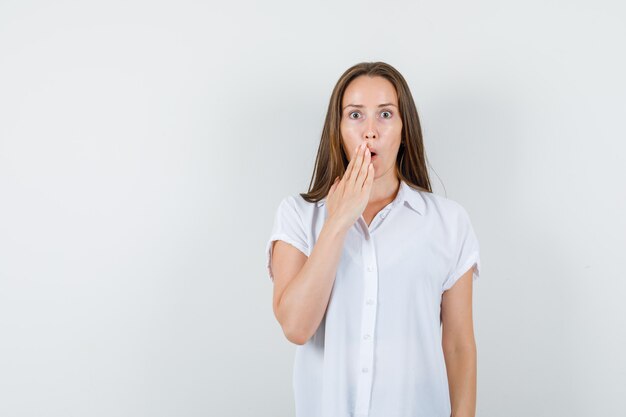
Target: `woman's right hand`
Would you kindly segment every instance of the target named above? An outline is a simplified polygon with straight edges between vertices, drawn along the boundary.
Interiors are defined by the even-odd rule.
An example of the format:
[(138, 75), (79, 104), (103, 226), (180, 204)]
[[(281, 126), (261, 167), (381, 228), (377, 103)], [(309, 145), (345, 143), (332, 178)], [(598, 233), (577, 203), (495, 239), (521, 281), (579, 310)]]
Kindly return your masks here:
[(332, 218), (349, 228), (354, 224), (356, 220), (360, 217), (367, 206), (374, 178), (374, 167), (371, 161), (371, 155), (369, 149), (365, 143), (356, 149), (351, 159), (341, 180), (337, 177), (330, 189), (326, 201), (326, 205), (328, 212), (328, 218)]

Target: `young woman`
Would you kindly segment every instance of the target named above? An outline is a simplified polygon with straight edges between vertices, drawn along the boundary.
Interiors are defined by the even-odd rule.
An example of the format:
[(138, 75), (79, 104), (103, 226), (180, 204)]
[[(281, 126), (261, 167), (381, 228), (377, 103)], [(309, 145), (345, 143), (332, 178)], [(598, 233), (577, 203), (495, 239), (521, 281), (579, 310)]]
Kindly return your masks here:
[(476, 354), (472, 314), (472, 279), (479, 276), (479, 245), (467, 212), (459, 203), (432, 193), (426, 165), (420, 124), (416, 107), (406, 81), (396, 69), (385, 63), (359, 63), (345, 71), (337, 83), (330, 99), (315, 165), (314, 179), (308, 193), (289, 195), (280, 202), (266, 250), (268, 273), (274, 284), (273, 311), (287, 339), (297, 345), (293, 381), (297, 417), (470, 417), (475, 415), (476, 379)]

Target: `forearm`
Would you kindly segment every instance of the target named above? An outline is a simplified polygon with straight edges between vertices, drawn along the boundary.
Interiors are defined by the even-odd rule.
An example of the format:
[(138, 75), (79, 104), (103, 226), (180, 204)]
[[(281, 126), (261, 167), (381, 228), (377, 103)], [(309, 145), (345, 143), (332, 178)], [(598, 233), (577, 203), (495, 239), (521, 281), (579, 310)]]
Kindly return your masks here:
[(329, 218), (321, 230), (317, 241), (309, 257), (298, 274), (286, 288), (279, 302), (278, 312), (279, 320), (289, 340), (297, 344), (304, 344), (317, 330), (326, 311), (348, 228), (339, 222)]
[(444, 350), (450, 394), (452, 417), (474, 417), (476, 406), (476, 349), (474, 345), (465, 348)]

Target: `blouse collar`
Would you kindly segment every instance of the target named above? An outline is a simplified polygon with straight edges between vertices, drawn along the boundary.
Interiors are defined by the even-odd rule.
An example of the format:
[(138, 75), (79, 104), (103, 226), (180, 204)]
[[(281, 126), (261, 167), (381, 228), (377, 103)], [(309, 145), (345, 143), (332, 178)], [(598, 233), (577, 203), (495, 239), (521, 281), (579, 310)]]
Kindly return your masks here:
[[(401, 179), (400, 182), (400, 187), (398, 193), (396, 197), (392, 203), (392, 207), (401, 202), (407, 202), (411, 208), (417, 212), (422, 215), (424, 214), (425, 204), (424, 199), (419, 190), (414, 189), (409, 186), (405, 181)], [(317, 207), (320, 207), (325, 204), (326, 197), (325, 197), (316, 203)]]

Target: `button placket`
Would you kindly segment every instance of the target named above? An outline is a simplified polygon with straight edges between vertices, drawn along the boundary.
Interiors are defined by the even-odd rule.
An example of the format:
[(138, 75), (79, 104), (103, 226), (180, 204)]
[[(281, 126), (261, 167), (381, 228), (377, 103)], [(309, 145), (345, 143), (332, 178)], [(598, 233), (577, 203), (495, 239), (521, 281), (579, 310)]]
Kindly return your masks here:
[(360, 347), (359, 362), (360, 374), (357, 378), (357, 392), (355, 409), (355, 413), (362, 415), (367, 415), (370, 405), (373, 376), (374, 354), (374, 341), (376, 314), (376, 305), (375, 301), (377, 297), (378, 283), (378, 274), (376, 262), (376, 253), (373, 238), (371, 234), (367, 234), (363, 241), (362, 248), (364, 267), (363, 293), (364, 301), (362, 312), (361, 333), (362, 337)]
[(363, 219), (363, 224), (368, 233), (369, 234), (373, 233), (375, 229), (379, 226), (383, 219), (387, 216), (394, 205), (394, 201), (386, 206), (375, 215), (369, 227), (368, 227)]

